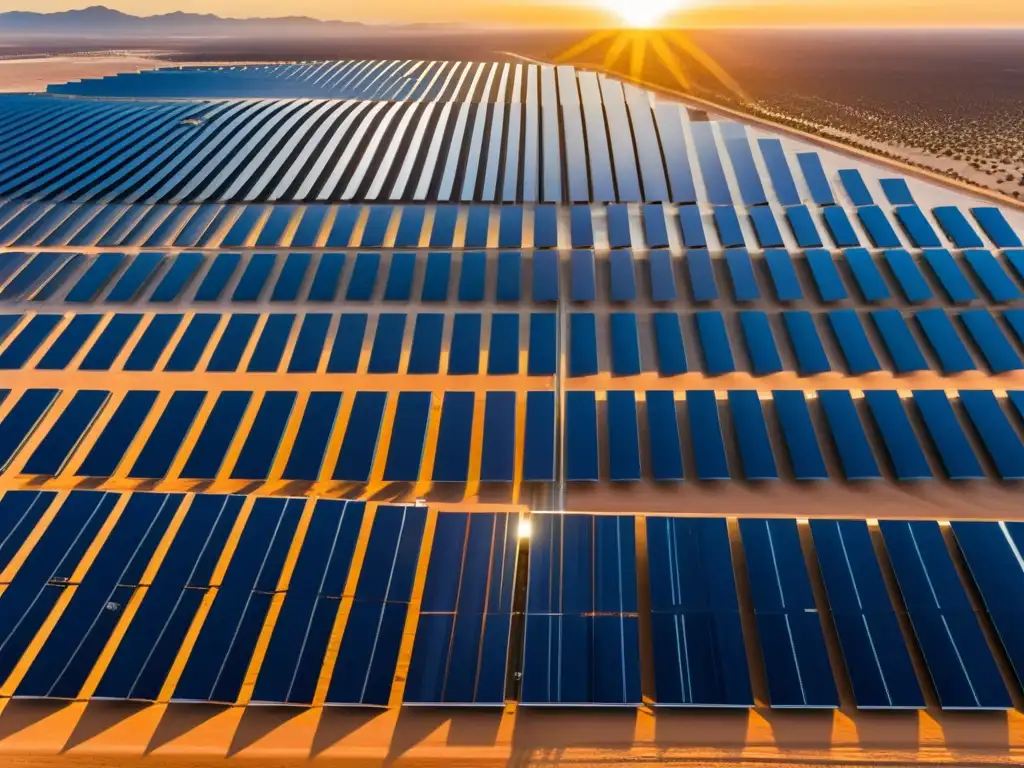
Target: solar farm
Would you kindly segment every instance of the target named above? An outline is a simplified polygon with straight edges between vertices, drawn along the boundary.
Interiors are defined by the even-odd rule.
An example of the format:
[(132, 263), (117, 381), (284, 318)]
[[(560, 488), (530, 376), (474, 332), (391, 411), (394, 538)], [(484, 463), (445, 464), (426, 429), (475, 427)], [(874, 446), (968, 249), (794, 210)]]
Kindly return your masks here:
[(476, 765), (562, 756), (567, 759), (819, 760), (874, 764), (1011, 760), (1024, 746), (1024, 519), (1019, 502), (1024, 452), (1024, 212), (993, 199), (585, 70), (511, 59), (489, 62), (351, 61), (176, 67), (50, 86), (49, 93), (0, 95), (0, 646), (0, 754), (324, 758)]

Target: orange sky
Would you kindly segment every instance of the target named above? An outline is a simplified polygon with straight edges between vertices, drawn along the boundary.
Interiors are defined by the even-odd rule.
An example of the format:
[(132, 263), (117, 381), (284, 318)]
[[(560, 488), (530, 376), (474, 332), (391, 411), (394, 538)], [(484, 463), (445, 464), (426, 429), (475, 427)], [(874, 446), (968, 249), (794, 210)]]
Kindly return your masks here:
[[(616, 23), (616, 17), (601, 5), (620, 3), (625, 6), (644, 0), (290, 0), (286, 4), (278, 0), (105, 0), (104, 5), (142, 16), (173, 11), (211, 12), (226, 16), (275, 16), (290, 14), (371, 22), (453, 22), (545, 26), (549, 25), (592, 26)], [(884, 26), (1024, 26), (1024, 0), (679, 0), (683, 10), (673, 20), (681, 26), (793, 26), (797, 25)], [(0, 10), (58, 11), (91, 4), (64, 0), (0, 0)]]

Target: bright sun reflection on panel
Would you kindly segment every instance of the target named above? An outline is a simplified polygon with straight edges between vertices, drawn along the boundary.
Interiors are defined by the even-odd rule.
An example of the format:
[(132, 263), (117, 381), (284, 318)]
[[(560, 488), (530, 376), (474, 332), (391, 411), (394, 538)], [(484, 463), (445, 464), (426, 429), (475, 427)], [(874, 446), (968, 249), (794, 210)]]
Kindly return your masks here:
[(631, 27), (641, 29), (648, 29), (656, 26), (671, 13), (689, 4), (686, 0), (602, 0), (603, 4), (611, 11), (621, 18), (624, 23)]

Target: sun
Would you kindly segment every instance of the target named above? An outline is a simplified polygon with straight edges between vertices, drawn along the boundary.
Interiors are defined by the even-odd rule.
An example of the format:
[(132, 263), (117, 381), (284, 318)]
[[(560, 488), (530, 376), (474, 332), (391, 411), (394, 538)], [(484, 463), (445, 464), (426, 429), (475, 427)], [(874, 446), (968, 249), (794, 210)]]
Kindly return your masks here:
[(602, 4), (618, 16), (628, 26), (640, 29), (648, 29), (656, 27), (669, 14), (689, 4), (689, 0), (601, 0)]

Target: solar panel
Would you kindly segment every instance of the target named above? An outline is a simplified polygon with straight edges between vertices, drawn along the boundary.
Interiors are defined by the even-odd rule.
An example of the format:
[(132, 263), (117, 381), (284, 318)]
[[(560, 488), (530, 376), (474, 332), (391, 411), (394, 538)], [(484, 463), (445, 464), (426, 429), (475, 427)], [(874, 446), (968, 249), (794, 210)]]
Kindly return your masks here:
[(458, 292), (458, 301), (463, 302), (479, 302), (484, 300), (487, 266), (486, 254), (479, 252), (468, 252), (463, 254), (461, 262), (460, 277)]
[(906, 180), (902, 178), (884, 178), (879, 180), (880, 185), (889, 202), (894, 206), (914, 204), (914, 200)]
[(818, 392), (818, 397), (833, 437), (833, 444), (839, 456), (844, 475), (850, 481), (881, 479), (881, 474), (860, 420), (856, 406), (849, 392), (837, 390)]
[(928, 363), (921, 352), (907, 323), (898, 309), (886, 309), (871, 311), (871, 318), (882, 339), (898, 373), (909, 373), (929, 369)]
[(1020, 290), (989, 251), (983, 250), (964, 250), (964, 259), (983, 286), (992, 300), (998, 303), (1006, 303), (1024, 298)]
[(714, 391), (686, 391), (686, 404), (692, 441), (694, 446), (700, 446), (700, 450), (695, 451), (694, 457), (699, 480), (728, 480), (730, 477), (720, 421), (718, 405)]
[(761, 649), (767, 678), (770, 705), (774, 708), (834, 708), (838, 706), (838, 697), (829, 662), (820, 620), (813, 597), (795, 520), (741, 518), (739, 523)]
[(455, 314), (448, 363), (448, 373), (456, 375), (477, 374), (479, 370), (482, 317), (480, 314), (461, 314)]
[(259, 318), (257, 314), (233, 314), (228, 317), (227, 324), (214, 350), (206, 369), (211, 372), (232, 372), (237, 370)]
[(968, 303), (977, 298), (977, 294), (956, 263), (949, 251), (942, 249), (930, 249), (923, 252), (925, 259), (938, 278), (947, 296), (955, 303)]
[(708, 302), (713, 301), (719, 297), (718, 289), (715, 280), (713, 266), (709, 253), (704, 250), (691, 250), (685, 256), (691, 287), (693, 302)]
[(942, 246), (942, 242), (920, 208), (914, 204), (894, 207), (894, 212), (899, 222), (915, 247), (924, 248), (938, 248)]
[(777, 297), (780, 302), (786, 302), (797, 301), (803, 298), (803, 293), (790, 255), (787, 251), (778, 249), (765, 250), (763, 256), (773, 283)]
[(414, 482), (418, 480), (421, 465), (432, 396), (430, 392), (399, 392), (392, 430), (392, 439), (388, 451), (383, 476), (385, 482)]
[(969, 419), (1001, 478), (1005, 480), (1012, 480), (1024, 478), (1024, 447), (1001, 407), (993, 392), (981, 390), (960, 390), (959, 397)]
[(482, 452), (481, 454), (480, 479), (484, 482), (512, 482), (514, 474), (515, 448), (517, 440), (516, 417), (516, 392), (490, 392), (486, 393), (485, 402)]
[(725, 248), (744, 247), (746, 243), (735, 208), (728, 206), (716, 206), (713, 210), (713, 218), (719, 238), (720, 244)]
[(1011, 704), (1004, 684), (990, 652), (966, 593), (959, 579), (938, 525), (933, 522), (882, 521), (880, 525), (901, 593), (930, 676), (943, 709), (1008, 709)]
[(610, 314), (610, 328), (612, 363), (612, 374), (618, 376), (639, 375), (642, 371), (639, 341), (639, 333), (637, 317), (635, 313), (617, 313)]
[(631, 251), (615, 251), (608, 254), (609, 274), (609, 297), (612, 302), (631, 302), (636, 300), (637, 292), (634, 259)]
[(733, 285), (733, 291), (734, 299), (738, 302), (748, 302), (757, 300), (761, 297), (750, 256), (745, 248), (728, 249), (725, 253), (726, 262)]
[(923, 480), (932, 479), (932, 473), (899, 394), (894, 391), (869, 391), (863, 393), (869, 411), (881, 436), (897, 479), (901, 481)]
[(496, 300), (500, 302), (517, 302), (521, 301), (522, 268), (523, 258), (520, 251), (502, 251), (498, 256), (496, 294)]
[(797, 243), (800, 248), (818, 248), (823, 246), (823, 242), (815, 224), (813, 216), (806, 205), (792, 205), (786, 209), (786, 217)]
[(894, 274), (906, 299), (913, 304), (924, 303), (933, 297), (932, 292), (914, 259), (906, 250), (887, 250), (883, 256)]
[(593, 392), (571, 391), (565, 393), (565, 478), (569, 481), (587, 481), (596, 482), (599, 478), (597, 411), (596, 394)]
[(683, 245), (688, 249), (707, 248), (707, 241), (700, 209), (695, 205), (683, 205), (677, 209), (681, 229)]
[(766, 206), (749, 208), (749, 214), (758, 242), (762, 248), (781, 248), (785, 245), (781, 231), (776, 221), (774, 212)]
[(843, 208), (832, 205), (822, 209), (822, 215), (830, 235), (836, 246), (840, 248), (856, 247), (861, 244), (858, 236), (854, 229), (846, 212)]
[(999, 327), (991, 313), (985, 309), (964, 310), (959, 317), (971, 338), (981, 351), (992, 373), (1001, 373), (1024, 368), (1024, 362)]
[(594, 255), (592, 251), (585, 251), (575, 250), (570, 253), (571, 281), (571, 301), (576, 302), (592, 302), (596, 300), (596, 271)]
[(805, 252), (806, 259), (822, 302), (831, 303), (843, 300), (849, 297), (830, 251), (819, 249), (812, 249)]
[(595, 375), (599, 372), (598, 361), (596, 326), (596, 316), (591, 313), (575, 313), (569, 316), (570, 324), (570, 342), (569, 375), (573, 377)]
[(735, 365), (724, 320), (721, 312), (713, 311), (700, 311), (695, 313), (697, 328), (705, 363), (705, 372), (709, 375), (718, 375), (735, 371)]
[(767, 314), (761, 311), (743, 311), (738, 314), (749, 358), (751, 362), (752, 372), (756, 375), (765, 375), (783, 371), (783, 365), (776, 346)]
[(856, 375), (881, 370), (880, 366), (856, 311), (852, 309), (832, 310), (827, 315), (831, 326), (847, 364), (849, 374)]
[(274, 285), (270, 298), (271, 302), (293, 302), (299, 300), (299, 293), (312, 260), (311, 253), (289, 253), (286, 258), (280, 273)]
[(977, 369), (970, 354), (944, 310), (936, 308), (917, 312), (914, 317), (939, 360), (942, 369), (946, 374)]
[(803, 391), (774, 390), (772, 394), (776, 412), (794, 476), (799, 481), (828, 480), (828, 474), (815, 432), (809, 409)]
[(22, 468), (22, 474), (51, 475), (59, 474), (70, 456), (74, 451), (101, 411), (110, 397), (110, 392), (103, 390), (79, 390), (73, 397)]
[(1020, 248), (1024, 244), (1008, 222), (1000, 209), (993, 207), (976, 207), (970, 209), (972, 214), (985, 233), (997, 248)]
[(750, 707), (753, 702), (733, 571), (729, 538), (725, 519), (688, 519), (664, 517), (648, 517), (646, 526), (651, 588), (651, 614), (655, 687), (655, 702), (662, 707)]
[(869, 252), (865, 249), (859, 248), (850, 248), (845, 251), (845, 258), (863, 297), (867, 302), (876, 303), (890, 297), (890, 293), (882, 275)]
[(314, 482), (318, 479), (326, 450), (335, 426), (342, 399), (341, 392), (323, 392), (313, 391), (309, 396), (282, 475), (282, 479)]
[(632, 517), (536, 514), (531, 517), (532, 527), (521, 700), (523, 706), (568, 705), (636, 706), (641, 702), (638, 633), (634, 521)]
[(248, 480), (264, 480), (268, 478), (278, 452), (281, 439), (290, 418), (296, 398), (296, 392), (285, 392), (271, 391), (264, 395), (230, 475), (231, 479)]
[(938, 453), (948, 477), (953, 480), (982, 479), (985, 475), (957, 418), (955, 413), (944, 392), (940, 390), (915, 390), (913, 394), (913, 402)]
[(778, 473), (759, 396), (756, 391), (729, 390), (728, 400), (738, 444), (741, 462), (745, 478), (752, 481), (778, 480)]
[(942, 230), (957, 248), (980, 248), (985, 245), (962, 212), (956, 206), (939, 206), (932, 211)]

